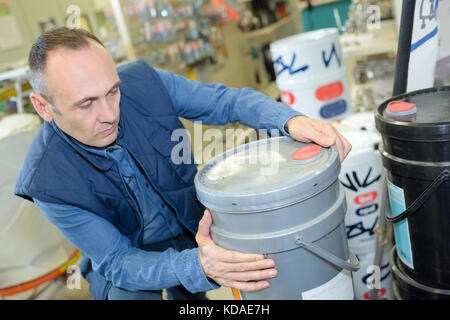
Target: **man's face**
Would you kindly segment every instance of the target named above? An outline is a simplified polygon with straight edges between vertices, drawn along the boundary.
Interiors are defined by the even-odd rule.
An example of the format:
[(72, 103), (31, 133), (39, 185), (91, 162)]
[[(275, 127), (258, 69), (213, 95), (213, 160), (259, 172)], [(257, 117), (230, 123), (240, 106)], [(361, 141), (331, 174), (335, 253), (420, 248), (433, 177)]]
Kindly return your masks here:
[(52, 118), (60, 129), (64, 132), (85, 145), (102, 148), (115, 142), (117, 135), (120, 110), (119, 106), (120, 98), (119, 84), (120, 80), (113, 60), (105, 48), (94, 41), (89, 40), (89, 47), (73, 50), (60, 48), (50, 52), (47, 60), (46, 71), (46, 83), (52, 98), (55, 110), (48, 108)]

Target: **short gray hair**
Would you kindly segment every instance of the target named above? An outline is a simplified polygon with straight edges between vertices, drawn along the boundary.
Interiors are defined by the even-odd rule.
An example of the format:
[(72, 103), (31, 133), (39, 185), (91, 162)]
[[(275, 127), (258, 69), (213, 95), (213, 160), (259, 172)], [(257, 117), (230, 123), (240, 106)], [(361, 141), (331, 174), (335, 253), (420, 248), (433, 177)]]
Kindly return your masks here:
[(45, 71), (48, 55), (50, 51), (60, 48), (64, 48), (76, 50), (81, 48), (85, 48), (89, 46), (88, 40), (91, 39), (104, 46), (102, 42), (94, 35), (80, 28), (71, 29), (66, 27), (56, 27), (58, 28), (53, 28), (40, 35), (33, 44), (29, 54), (28, 61), (29, 68), (28, 79), (35, 92), (41, 95), (51, 102), (52, 97), (46, 85), (45, 78)]

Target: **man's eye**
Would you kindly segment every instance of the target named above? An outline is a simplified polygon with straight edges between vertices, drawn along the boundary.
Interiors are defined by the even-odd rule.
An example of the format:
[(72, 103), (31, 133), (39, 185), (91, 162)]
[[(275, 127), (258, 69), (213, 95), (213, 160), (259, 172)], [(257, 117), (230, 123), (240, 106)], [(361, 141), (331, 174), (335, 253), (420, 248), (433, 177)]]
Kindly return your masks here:
[(84, 104), (79, 106), (81, 109), (87, 109), (92, 105), (92, 101), (90, 101)]
[(118, 93), (119, 89), (120, 88), (116, 88), (112, 90), (108, 93), (111, 95), (114, 95)]

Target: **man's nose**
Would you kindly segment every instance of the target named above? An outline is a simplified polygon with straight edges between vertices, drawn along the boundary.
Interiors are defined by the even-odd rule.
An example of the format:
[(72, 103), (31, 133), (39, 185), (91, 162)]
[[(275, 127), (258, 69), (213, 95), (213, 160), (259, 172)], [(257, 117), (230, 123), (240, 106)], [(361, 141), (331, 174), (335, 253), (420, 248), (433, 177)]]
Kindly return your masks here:
[(100, 98), (99, 101), (98, 116), (99, 122), (106, 123), (111, 123), (115, 121), (116, 117), (115, 113), (114, 106), (107, 101), (106, 98)]

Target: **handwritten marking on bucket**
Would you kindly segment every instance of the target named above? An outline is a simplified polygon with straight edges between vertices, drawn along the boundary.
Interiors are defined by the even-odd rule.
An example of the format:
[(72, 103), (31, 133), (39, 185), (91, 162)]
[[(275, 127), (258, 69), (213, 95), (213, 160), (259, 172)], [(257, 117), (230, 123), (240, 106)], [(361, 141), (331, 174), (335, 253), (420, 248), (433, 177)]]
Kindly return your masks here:
[(375, 233), (375, 228), (378, 222), (378, 217), (375, 217), (375, 219), (372, 225), (366, 228), (364, 225), (363, 221), (359, 221), (358, 223), (351, 225), (346, 225), (347, 232), (347, 236), (348, 240), (364, 235), (373, 236)]
[(290, 64), (288, 65), (284, 63), (283, 58), (284, 57), (280, 56), (274, 61), (275, 66), (275, 70), (276, 70), (278, 65), (281, 66), (281, 70), (276, 71), (278, 76), (287, 70), (289, 72), (289, 76), (297, 73), (301, 71), (305, 71), (308, 70), (309, 66), (308, 65), (304, 65), (296, 69), (294, 69), (294, 65), (296, 57), (296, 53), (293, 53)]
[(359, 205), (362, 205), (370, 203), (374, 201), (377, 197), (377, 192), (375, 191), (373, 191), (368, 193), (360, 195), (354, 198), (354, 202)]
[[(375, 228), (378, 222), (378, 217), (370, 217), (378, 212), (379, 206), (378, 202), (380, 201), (378, 194), (373, 188), (377, 188), (377, 182), (379, 182), (382, 176), (381, 174), (373, 174), (379, 172), (370, 165), (368, 168), (347, 172), (340, 181), (343, 186), (351, 192), (346, 195), (349, 196), (353, 193), (364, 192), (353, 197), (353, 203), (357, 206), (355, 207), (349, 205), (348, 213), (355, 217), (351, 223), (349, 219), (346, 224), (347, 236), (349, 240), (356, 241), (355, 245), (359, 245), (359, 241), (365, 242), (368, 237), (373, 237), (375, 233)], [(353, 239), (360, 239), (358, 240), (351, 240)], [(362, 217), (359, 219), (356, 217)]]
[(333, 41), (332, 46), (328, 59), (325, 55), (325, 50), (322, 51), (322, 56), (324, 64), (328, 69), (328, 67), (333, 57), (334, 56), (335, 56), (339, 66), (341, 66), (341, 61), (337, 52), (336, 47), (334, 42)]
[(355, 212), (357, 216), (366, 216), (376, 212), (377, 211), (379, 207), (377, 203), (372, 203), (370, 205), (358, 208)]
[(381, 178), (381, 174), (377, 175), (376, 177), (371, 180), (369, 180), (371, 174), (373, 170), (372, 166), (370, 166), (368, 171), (362, 183), (360, 181), (358, 178), (358, 175), (356, 171), (352, 171), (352, 176), (351, 176), (347, 173), (346, 172), (345, 176), (347, 180), (345, 184), (342, 180), (341, 183), (342, 185), (347, 188), (355, 192), (356, 192), (361, 188), (366, 188), (376, 182)]
[[(310, 70), (310, 64), (306, 63), (296, 63), (297, 54), (294, 52), (289, 55), (280, 55), (274, 60), (274, 64), (276, 75), (278, 78), (281, 74), (285, 74), (287, 70), (289, 76), (295, 75), (300, 72), (305, 72), (309, 70), (314, 71), (315, 70)], [(334, 42), (333, 42), (328, 55), (326, 50), (321, 50), (322, 56), (322, 62), (326, 69), (328, 69), (332, 61), (336, 61), (339, 67), (341, 67), (341, 60), (339, 56), (338, 51)], [(332, 58), (335, 57), (335, 59)]]
[(280, 91), (281, 99), (282, 102), (288, 105), (293, 105), (295, 102), (295, 98), (292, 92), (284, 91)]

